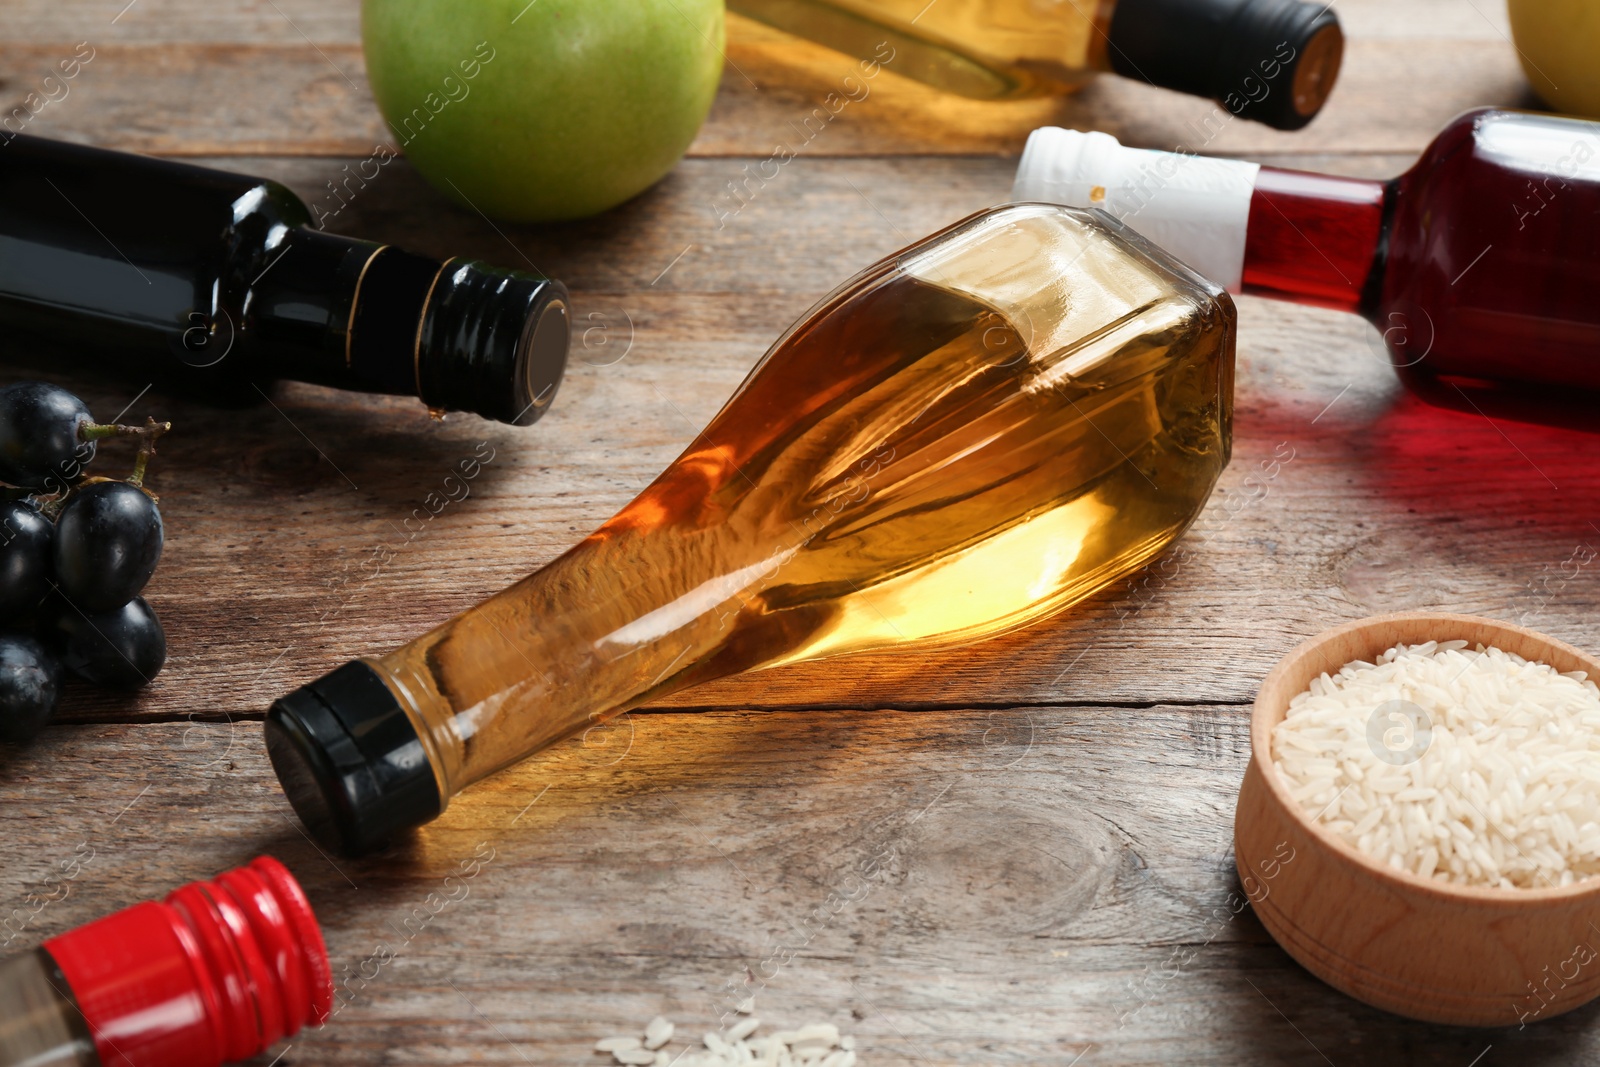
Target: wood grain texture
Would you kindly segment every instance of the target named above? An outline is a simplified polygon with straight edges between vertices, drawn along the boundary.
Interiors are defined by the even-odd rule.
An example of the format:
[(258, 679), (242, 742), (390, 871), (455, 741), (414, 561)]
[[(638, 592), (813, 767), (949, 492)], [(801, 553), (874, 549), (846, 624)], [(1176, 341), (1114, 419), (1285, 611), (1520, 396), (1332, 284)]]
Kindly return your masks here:
[[(741, 23), (714, 113), (686, 161), (658, 187), (598, 220), (552, 227), (499, 227), (450, 204), (397, 161), (337, 213), (329, 228), (436, 253), (546, 269), (572, 284), (581, 343), (551, 415), (524, 432), (457, 416), (435, 423), (413, 403), (286, 385), (267, 403), (232, 411), (141, 390), (145, 382), (66, 368), (76, 353), (0, 350), (0, 373), (62, 380), (101, 413), (173, 418), (153, 475), (167, 521), (168, 550), (150, 593), (172, 640), (168, 670), (137, 698), (73, 689), (60, 727), (0, 763), (0, 804), (11, 839), (0, 884), (10, 950), (270, 850), (307, 882), (342, 974), (370, 971), (378, 944), (397, 950), (325, 1029), (292, 1040), (280, 1063), (601, 1063), (588, 1044), (665, 1012), (693, 1035), (712, 1028), (732, 988), (787, 956), (756, 1001), (773, 1025), (830, 1019), (860, 1039), (864, 1064), (1560, 1064), (1600, 1061), (1593, 1006), (1522, 1030), (1479, 1032), (1408, 1023), (1340, 995), (1293, 964), (1238, 901), (1230, 816), (1249, 755), (1248, 706), (1263, 676), (1299, 639), (1368, 614), (1421, 607), (1518, 619), (1586, 648), (1600, 648), (1600, 588), (1578, 549), (1600, 544), (1600, 478), (1586, 433), (1425, 406), (1401, 390), (1365, 322), (1242, 298), (1234, 461), (1202, 521), (1164, 563), (1051, 622), (971, 650), (804, 665), (695, 689), (483, 783), (410, 844), (360, 863), (329, 862), (298, 832), (266, 764), (255, 719), (273, 697), (354, 655), (400, 644), (551, 558), (613, 513), (689, 443), (775, 336), (831, 288), (878, 257), (1006, 196), (1021, 139), (1042, 121), (1109, 129), (1133, 143), (1170, 147), (1209, 105), (1108, 78), (1068, 101), (985, 107), (885, 77), (768, 183), (746, 177), (842, 77), (843, 60)], [(210, 162), (283, 180), (311, 202), (384, 136), (360, 64), (357, 4), (316, 0), (14, 0), (0, 48), (0, 102), (9, 106), (80, 39), (99, 50), (66, 99), (40, 112), (31, 132)], [(1400, 172), (1451, 113), (1474, 104), (1527, 102), (1498, 6), (1449, 0), (1339, 0), (1352, 43), (1344, 81), (1318, 122), (1294, 136), (1232, 123), (1205, 150), (1376, 178)], [(409, 539), (399, 525), (484, 440), (497, 451), (464, 500)], [(434, 912), (428, 899), (483, 848), (494, 850), (461, 898)], [(59, 862), (94, 849), (81, 877), (63, 882)]]
[[(0, 876), (0, 905), (27, 912), (29, 894), (50, 898), (18, 936), (41, 939), (108, 910), (269, 850), (303, 879), (325, 926), (345, 1005), (327, 1028), (291, 1040), (285, 1063), (602, 1063), (586, 1049), (599, 1036), (634, 1030), (659, 1011), (676, 1020), (692, 1040), (715, 1026), (728, 998), (754, 992), (759, 1015), (777, 1026), (829, 1019), (859, 1039), (865, 1064), (1326, 1064), (1387, 1063), (1461, 1067), (1492, 1044), (1487, 1063), (1575, 1064), (1597, 1056), (1593, 1008), (1524, 1030), (1477, 1031), (1405, 1023), (1332, 992), (1289, 962), (1240, 902), (1229, 856), (1231, 802), (1248, 755), (1246, 710), (1154, 706), (888, 712), (860, 710), (633, 715), (587, 747), (574, 740), (469, 791), (410, 845), (360, 862), (326, 860), (294, 828), (257, 743), (256, 726), (160, 724), (59, 730), (7, 766), (7, 826), (33, 827)], [(94, 849), (77, 880), (61, 882), (56, 863)]]
[(1251, 760), (1240, 793), (1235, 819), (1235, 864), (1259, 920), (1294, 958), (1327, 982), (1374, 1006), (1419, 1020), (1483, 1027), (1510, 1026), (1572, 1010), (1600, 996), (1600, 975), (1579, 965), (1595, 957), (1591, 944), (1600, 915), (1600, 881), (1512, 890), (1455, 885), (1388, 868), (1315, 825), (1273, 765), (1272, 733), (1285, 720), (1291, 701), (1317, 679), (1357, 660), (1371, 663), (1394, 645), (1456, 640), (1490, 646), (1557, 669), (1600, 678), (1600, 659), (1528, 628), (1479, 617), (1451, 613), (1411, 612), (1377, 617), (1335, 628), (1295, 647), (1264, 680), (1251, 713)]

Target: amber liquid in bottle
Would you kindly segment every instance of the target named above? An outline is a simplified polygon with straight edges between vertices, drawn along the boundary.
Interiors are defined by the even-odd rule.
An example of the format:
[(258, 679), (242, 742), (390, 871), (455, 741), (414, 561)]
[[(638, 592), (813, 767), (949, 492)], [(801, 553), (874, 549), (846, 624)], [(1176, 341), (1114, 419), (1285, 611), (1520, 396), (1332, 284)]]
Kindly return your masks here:
[(595, 534), (529, 577), (398, 651), (369, 661), (413, 720), (443, 797), (564, 736), (685, 686), (740, 672), (874, 648), (931, 646), (974, 641), (1017, 628), (1066, 607), (1157, 556), (1195, 518), (1229, 456), (1234, 310), (1228, 296), (1101, 214), (1043, 205), (1011, 205), (974, 217), (871, 269), (829, 297), (779, 341), (680, 459)]
[(732, 10), (845, 53), (881, 61), (891, 54), (890, 69), (954, 94), (983, 99), (1046, 95), (1074, 90), (1105, 66), (1105, 37), (1113, 4), (1100, 0), (1042, 5), (1033, 0), (922, 0), (730, 0)]
[[(881, 68), (952, 93), (985, 101), (1072, 93), (1101, 70), (1219, 101), (1234, 114), (1290, 130), (1304, 125), (1318, 112), (1337, 78), (1343, 47), (1342, 32), (1330, 4), (1291, 0), (824, 0), (729, 0), (728, 9), (862, 60), (861, 74), (870, 79)], [(861, 88), (846, 81), (843, 92)]]

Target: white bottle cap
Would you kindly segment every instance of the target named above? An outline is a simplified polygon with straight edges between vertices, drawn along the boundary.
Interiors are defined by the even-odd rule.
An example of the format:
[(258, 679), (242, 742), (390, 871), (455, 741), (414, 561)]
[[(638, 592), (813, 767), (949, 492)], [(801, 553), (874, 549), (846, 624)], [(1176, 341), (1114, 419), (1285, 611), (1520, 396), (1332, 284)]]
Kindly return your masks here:
[(1102, 209), (1212, 281), (1235, 293), (1240, 291), (1250, 204), (1260, 165), (1197, 155), (1127, 148), (1110, 135), (1046, 127), (1032, 132), (1020, 162), (1013, 190), (1013, 200), (1050, 202), (1074, 207)]

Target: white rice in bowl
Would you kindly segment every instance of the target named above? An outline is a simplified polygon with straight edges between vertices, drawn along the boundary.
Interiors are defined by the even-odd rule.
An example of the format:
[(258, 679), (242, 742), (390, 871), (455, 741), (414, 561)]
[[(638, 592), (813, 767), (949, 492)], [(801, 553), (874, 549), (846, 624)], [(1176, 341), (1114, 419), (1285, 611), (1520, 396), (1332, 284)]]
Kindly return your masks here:
[(1309, 690), (1296, 696), (1272, 737), (1273, 763), (1290, 793), (1310, 817), (1365, 854), (1396, 869), (1455, 884), (1507, 888), (1543, 888), (1568, 885), (1600, 873), (1600, 688), (1582, 672), (1565, 673), (1493, 647), (1449, 641), (1392, 647), (1373, 663), (1356, 661), (1312, 681)]

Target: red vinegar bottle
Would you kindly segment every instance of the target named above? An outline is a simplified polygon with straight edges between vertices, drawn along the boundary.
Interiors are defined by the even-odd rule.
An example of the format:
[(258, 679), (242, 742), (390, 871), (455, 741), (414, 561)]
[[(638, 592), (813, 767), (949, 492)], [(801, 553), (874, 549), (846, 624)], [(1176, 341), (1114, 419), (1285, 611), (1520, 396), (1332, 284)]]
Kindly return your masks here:
[(0, 1067), (210, 1067), (251, 1057), (307, 1025), (323, 1022), (332, 1007), (332, 980), (322, 936), (302, 889), (284, 867), (268, 856), (247, 865), (173, 891), (164, 901), (138, 904), (53, 938), (36, 950), (0, 961)]
[(1424, 398), (1456, 407), (1473, 396), (1538, 389), (1546, 397), (1600, 388), (1600, 123), (1559, 116), (1488, 108), (1463, 113), (1443, 130), (1409, 171), (1387, 182), (1334, 177), (1196, 155), (1181, 145), (1176, 153), (1125, 148), (1109, 135), (1047, 128), (1034, 131), (1019, 166), (1013, 198), (1101, 208), (1230, 290), (1358, 313), (1380, 330), (1392, 363)]

